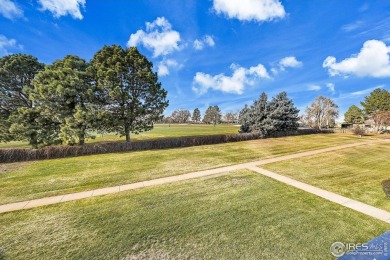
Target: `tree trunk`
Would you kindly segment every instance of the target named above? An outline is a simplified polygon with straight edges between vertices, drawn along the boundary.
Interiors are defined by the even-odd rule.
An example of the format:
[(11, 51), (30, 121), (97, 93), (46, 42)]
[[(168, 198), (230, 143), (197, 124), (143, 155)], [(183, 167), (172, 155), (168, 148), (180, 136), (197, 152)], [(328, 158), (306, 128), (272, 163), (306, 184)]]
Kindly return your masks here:
[(30, 135), (30, 145), (32, 145), (32, 147), (36, 149), (38, 148), (37, 135), (35, 131), (33, 131)]
[(83, 136), (81, 137), (79, 137), (79, 145), (84, 145), (85, 143), (85, 137)]
[(85, 143), (85, 127), (82, 127), (81, 132), (79, 136), (79, 145), (84, 145)]
[(123, 121), (124, 125), (124, 129), (126, 138), (126, 143), (130, 143), (130, 128), (129, 130), (131, 123), (129, 125), (126, 119), (124, 117)]
[(125, 129), (126, 143), (130, 143), (130, 133), (129, 126), (125, 125)]

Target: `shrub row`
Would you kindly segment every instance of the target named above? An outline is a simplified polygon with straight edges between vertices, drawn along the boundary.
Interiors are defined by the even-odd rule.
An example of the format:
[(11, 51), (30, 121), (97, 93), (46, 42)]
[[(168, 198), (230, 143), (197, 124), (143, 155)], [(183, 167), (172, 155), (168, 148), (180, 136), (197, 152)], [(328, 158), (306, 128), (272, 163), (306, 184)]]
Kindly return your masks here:
[[(20, 148), (0, 149), (0, 163), (40, 160), (88, 155), (110, 153), (132, 151), (173, 148), (178, 147), (184, 147), (233, 142), (260, 139), (262, 135), (255, 133), (244, 133), (242, 134), (216, 135), (192, 137), (184, 137), (142, 141), (136, 141), (131, 143), (119, 142), (100, 143), (94, 144), (89, 144), (82, 146), (51, 146), (39, 149)], [(278, 137), (294, 135), (299, 135), (319, 133), (329, 133), (334, 131), (327, 130), (305, 129), (300, 129), (293, 132), (284, 132), (276, 133), (269, 137)]]

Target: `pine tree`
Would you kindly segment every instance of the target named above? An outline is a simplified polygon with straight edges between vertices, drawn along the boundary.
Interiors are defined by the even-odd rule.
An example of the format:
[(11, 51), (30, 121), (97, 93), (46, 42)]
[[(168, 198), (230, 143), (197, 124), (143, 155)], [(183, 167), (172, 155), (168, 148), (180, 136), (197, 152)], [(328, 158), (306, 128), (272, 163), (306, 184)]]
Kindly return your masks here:
[(256, 99), (251, 107), (251, 111), (249, 114), (249, 119), (251, 132), (257, 132), (261, 133), (262, 136), (267, 136), (268, 132), (271, 127), (269, 126), (269, 122), (266, 120), (269, 114), (269, 107), (267, 94), (263, 92), (257, 101)]
[(103, 126), (106, 131), (114, 131), (126, 137), (126, 142), (130, 143), (130, 132), (135, 134), (153, 129), (153, 123), (161, 119), (164, 109), (168, 106), (167, 95), (167, 91), (162, 88), (157, 75), (152, 69), (153, 64), (134, 47), (123, 49), (121, 46), (114, 45), (105, 47), (96, 53), (91, 61), (89, 71), (93, 78), (98, 89), (97, 96), (101, 103), (101, 108), (105, 113), (105, 118)]
[(250, 109), (246, 103), (244, 107), (242, 110), (240, 110), (238, 118), (240, 124), (243, 124), (245, 120), (247, 114), (250, 110)]
[[(30, 55), (20, 54), (14, 54), (0, 58), (0, 141), (21, 140), (29, 139), (30, 144), (35, 145), (36, 133), (34, 129), (30, 124), (36, 121), (38, 114), (32, 111), (33, 107), (33, 103), (29, 98), (29, 93), (33, 88), (32, 81), (38, 72), (44, 69), (44, 64), (40, 63), (37, 58)], [(28, 132), (22, 132), (14, 131), (16, 129), (18, 122), (23, 122)], [(14, 124), (13, 131), (10, 131), (10, 127)]]
[(275, 97), (271, 101), (268, 106), (268, 115), (265, 121), (266, 131), (268, 135), (278, 132), (285, 132), (294, 131), (298, 129), (298, 125), (299, 117), (298, 115), (299, 111), (294, 105), (293, 101), (287, 97), (287, 92), (281, 92)]
[(52, 65), (48, 66), (35, 77), (34, 84), (35, 88), (32, 92), (31, 97), (35, 104), (40, 110), (41, 115), (45, 115), (47, 119), (50, 118), (58, 125), (60, 130), (57, 137), (64, 143), (74, 145), (77, 141), (80, 145), (84, 144), (88, 129), (92, 127), (93, 122), (95, 118), (94, 112), (96, 108), (93, 103), (93, 90), (90, 84), (90, 79), (86, 72), (88, 65), (86, 61), (76, 56), (67, 55), (64, 59), (55, 61)]
[(246, 105), (241, 112), (241, 122), (240, 133), (253, 132), (260, 133), (264, 137), (269, 136), (274, 133), (292, 131), (297, 130), (299, 117), (298, 116), (299, 110), (294, 105), (291, 99), (288, 98), (286, 92), (281, 92), (269, 102), (266, 93), (263, 92), (257, 100), (255, 100), (249, 109)]
[(344, 121), (347, 123), (355, 124), (359, 124), (364, 122), (364, 116), (363, 112), (360, 108), (355, 105), (351, 105), (348, 110), (344, 115)]
[(387, 119), (390, 112), (390, 92), (385, 89), (378, 88), (371, 92), (369, 96), (366, 96), (364, 102), (361, 102), (362, 107), (363, 106), (365, 114), (372, 118), (374, 120), (377, 131), (386, 126), (389, 119)]
[(385, 89), (378, 88), (376, 89), (370, 93), (370, 95), (365, 97), (365, 100), (360, 104), (363, 106), (364, 110), (367, 115), (371, 115), (376, 112), (382, 111), (386, 111), (390, 110), (390, 93), (389, 91)]

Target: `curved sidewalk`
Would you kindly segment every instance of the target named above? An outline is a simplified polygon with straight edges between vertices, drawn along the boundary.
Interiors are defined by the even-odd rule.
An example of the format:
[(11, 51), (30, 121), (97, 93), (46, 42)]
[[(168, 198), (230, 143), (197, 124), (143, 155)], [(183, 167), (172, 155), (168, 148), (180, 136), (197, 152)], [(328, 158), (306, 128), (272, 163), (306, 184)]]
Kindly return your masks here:
[(334, 193), (317, 188), (313, 186), (302, 183), (281, 175), (257, 167), (255, 166), (276, 162), (303, 157), (354, 147), (375, 143), (381, 141), (372, 141), (370, 142), (362, 142), (303, 152), (289, 155), (272, 158), (246, 163), (229, 166), (213, 169), (172, 176), (134, 183), (92, 190), (37, 199), (7, 204), (0, 205), (0, 213), (8, 212), (65, 202), (109, 194), (146, 187), (169, 183), (223, 173), (241, 169), (248, 169), (260, 173), (264, 175), (293, 186), (342, 205), (379, 219), (386, 222), (390, 223), (390, 213), (357, 201), (352, 200)]

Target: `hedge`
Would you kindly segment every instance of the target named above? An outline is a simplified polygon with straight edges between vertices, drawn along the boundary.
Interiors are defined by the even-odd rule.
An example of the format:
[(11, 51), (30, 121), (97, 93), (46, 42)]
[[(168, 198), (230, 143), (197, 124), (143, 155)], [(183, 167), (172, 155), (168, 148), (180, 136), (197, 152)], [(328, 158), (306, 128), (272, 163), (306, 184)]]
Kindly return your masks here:
[[(12, 148), (0, 149), (0, 163), (5, 163), (40, 160), (60, 158), (72, 157), (88, 155), (133, 151), (161, 149), (184, 147), (234, 142), (258, 139), (262, 138), (260, 134), (256, 133), (244, 133), (242, 134), (216, 135), (204, 136), (171, 138), (142, 141), (135, 141), (130, 143), (122, 142), (112, 142), (92, 144), (88, 144), (81, 146), (50, 146), (38, 149), (22, 148)], [(332, 130), (301, 129), (291, 132), (282, 132), (276, 133), (268, 137), (276, 137), (322, 133), (333, 133)]]

